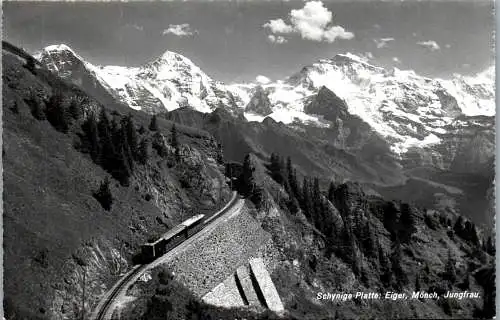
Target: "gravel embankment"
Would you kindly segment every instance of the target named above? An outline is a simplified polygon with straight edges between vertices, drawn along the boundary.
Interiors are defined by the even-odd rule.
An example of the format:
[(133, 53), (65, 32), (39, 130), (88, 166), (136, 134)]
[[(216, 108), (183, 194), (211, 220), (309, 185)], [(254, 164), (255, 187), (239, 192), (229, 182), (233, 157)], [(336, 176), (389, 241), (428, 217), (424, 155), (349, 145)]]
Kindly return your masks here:
[(225, 223), (217, 227), (211, 234), (204, 238), (203, 243), (198, 243), (185, 250), (182, 255), (176, 257), (166, 265), (173, 272), (177, 280), (183, 283), (198, 296), (201, 297), (207, 293), (224, 280), (235, 272), (238, 266), (248, 263), (249, 259), (258, 255), (259, 250), (270, 241), (270, 235), (261, 228), (259, 224), (253, 217), (249, 215), (247, 207), (243, 207), (240, 213)]

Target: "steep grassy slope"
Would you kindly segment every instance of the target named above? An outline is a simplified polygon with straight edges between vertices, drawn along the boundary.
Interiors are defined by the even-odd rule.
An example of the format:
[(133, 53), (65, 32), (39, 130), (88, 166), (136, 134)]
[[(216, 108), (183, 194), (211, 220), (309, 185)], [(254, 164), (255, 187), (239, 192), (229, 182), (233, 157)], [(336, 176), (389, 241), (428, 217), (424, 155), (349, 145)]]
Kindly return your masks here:
[[(102, 293), (129, 266), (141, 243), (164, 232), (172, 226), (195, 213), (211, 211), (222, 205), (229, 195), (217, 158), (219, 149), (212, 137), (204, 132), (177, 125), (181, 154), (180, 162), (171, 162), (169, 156), (161, 157), (149, 147), (149, 158), (146, 164), (135, 163), (128, 187), (111, 178), (110, 188), (113, 199), (111, 210), (107, 212), (93, 196), (102, 181), (110, 175), (87, 154), (77, 150), (76, 146), (81, 144), (81, 129), (84, 119), (101, 108), (101, 102), (73, 85), (67, 84), (43, 69), (27, 70), (24, 60), (3, 51), (3, 95), (4, 235), (5, 308), (7, 319), (79, 319), (83, 310), (88, 315)], [(67, 133), (57, 131), (49, 121), (35, 119), (28, 103), (36, 94), (39, 107), (43, 110), (56, 91), (62, 93), (66, 107), (69, 100), (77, 100), (82, 114), (80, 118), (71, 122)], [(173, 154), (172, 146), (168, 142), (172, 123), (158, 118), (159, 131), (163, 136), (167, 153)], [(134, 111), (131, 116), (139, 133), (140, 126), (148, 128), (150, 116)], [(117, 104), (106, 104), (108, 115), (119, 120), (128, 110)], [(152, 142), (154, 133), (146, 129), (138, 137)], [(82, 310), (82, 299), (86, 305)]]

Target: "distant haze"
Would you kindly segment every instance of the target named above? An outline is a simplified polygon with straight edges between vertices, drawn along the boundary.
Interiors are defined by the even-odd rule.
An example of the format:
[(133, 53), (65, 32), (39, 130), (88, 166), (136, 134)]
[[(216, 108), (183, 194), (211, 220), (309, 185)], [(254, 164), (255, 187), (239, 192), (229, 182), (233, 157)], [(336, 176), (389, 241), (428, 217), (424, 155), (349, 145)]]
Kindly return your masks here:
[(447, 78), (454, 73), (473, 74), (482, 71), (493, 64), (492, 35), (494, 27), (493, 2), (414, 1), (396, 2), (358, 1), (353, 3), (329, 1), (269, 1), (240, 1), (224, 2), (190, 1), (184, 2), (80, 3), (63, 2), (40, 3), (3, 3), (4, 19), (4, 39), (34, 52), (50, 44), (65, 43), (93, 64), (135, 66), (140, 65), (160, 55), (167, 49), (186, 56), (216, 80), (231, 82), (253, 81), (260, 75), (273, 80), (282, 79), (321, 58), (329, 58), (338, 53), (350, 52), (367, 57), (375, 64), (403, 69), (412, 69), (423, 75)]

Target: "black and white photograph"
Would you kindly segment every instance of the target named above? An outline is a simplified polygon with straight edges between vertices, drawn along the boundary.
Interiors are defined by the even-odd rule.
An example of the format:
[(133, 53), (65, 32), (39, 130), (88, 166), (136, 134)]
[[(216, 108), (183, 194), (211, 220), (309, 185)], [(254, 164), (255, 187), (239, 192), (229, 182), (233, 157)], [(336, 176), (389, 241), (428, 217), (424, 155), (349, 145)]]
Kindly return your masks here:
[(3, 1), (2, 28), (3, 320), (197, 320), (492, 319), (496, 318), (495, 145), (495, 4), (493, 0), (167, 0), (163, 1)]

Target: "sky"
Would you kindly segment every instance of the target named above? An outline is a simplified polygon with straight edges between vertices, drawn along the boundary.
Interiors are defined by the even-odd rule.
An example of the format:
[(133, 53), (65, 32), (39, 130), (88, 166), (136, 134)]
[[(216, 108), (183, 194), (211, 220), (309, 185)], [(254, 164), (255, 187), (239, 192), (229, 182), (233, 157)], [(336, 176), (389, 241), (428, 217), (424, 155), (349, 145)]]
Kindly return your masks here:
[(3, 2), (4, 25), (3, 38), (34, 53), (47, 45), (65, 43), (89, 62), (99, 65), (139, 66), (153, 60), (167, 50), (179, 53), (189, 58), (211, 77), (227, 83), (253, 81), (257, 78), (275, 80), (284, 79), (315, 61), (348, 52), (365, 57), (376, 65), (409, 69), (426, 76), (448, 78), (455, 73), (471, 75), (479, 72), (494, 64), (493, 43), (494, 17), (492, 12), (493, 2), (485, 1), (338, 1), (207, 1), (98, 3), (94, 2), (37, 2)]

